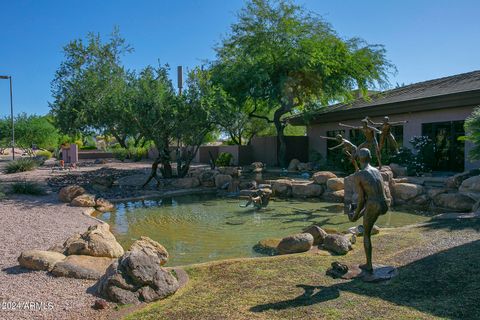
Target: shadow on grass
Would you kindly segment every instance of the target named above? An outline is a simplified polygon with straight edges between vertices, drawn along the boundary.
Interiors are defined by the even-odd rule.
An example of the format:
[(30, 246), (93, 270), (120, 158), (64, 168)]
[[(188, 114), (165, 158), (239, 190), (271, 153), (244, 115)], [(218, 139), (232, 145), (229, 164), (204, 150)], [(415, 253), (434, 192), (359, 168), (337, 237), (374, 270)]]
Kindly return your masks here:
[(357, 280), (341, 283), (328, 287), (309, 285), (296, 285), (304, 289), (304, 293), (292, 299), (258, 305), (251, 308), (251, 312), (264, 312), (270, 310), (281, 310), (316, 304), (339, 298), (343, 292), (350, 292), (360, 295), (378, 298), (395, 304), (412, 308), (436, 316), (454, 319), (480, 319), (480, 274), (477, 269), (480, 264), (480, 240), (472, 242), (445, 250), (423, 258), (399, 268), (399, 275), (388, 283), (384, 284), (372, 284)]

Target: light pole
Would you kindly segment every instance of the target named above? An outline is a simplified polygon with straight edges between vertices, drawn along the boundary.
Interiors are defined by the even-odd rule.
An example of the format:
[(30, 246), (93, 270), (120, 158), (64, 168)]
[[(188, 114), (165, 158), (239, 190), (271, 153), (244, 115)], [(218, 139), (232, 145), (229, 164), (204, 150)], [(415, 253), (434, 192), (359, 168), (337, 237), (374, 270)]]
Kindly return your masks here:
[(14, 125), (13, 106), (13, 102), (12, 83), (12, 77), (10, 76), (4, 76), (0, 75), (0, 79), (5, 79), (9, 80), (10, 84), (10, 108), (11, 114), (12, 134), (12, 159), (15, 160), (15, 132)]

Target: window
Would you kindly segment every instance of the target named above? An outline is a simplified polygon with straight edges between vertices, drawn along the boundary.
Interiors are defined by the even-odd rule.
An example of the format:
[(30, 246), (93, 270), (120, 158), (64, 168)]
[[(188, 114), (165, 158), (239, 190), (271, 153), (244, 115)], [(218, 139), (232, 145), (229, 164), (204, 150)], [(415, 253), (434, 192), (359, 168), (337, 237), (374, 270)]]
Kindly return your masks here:
[(422, 135), (427, 136), (433, 141), (434, 147), (434, 155), (432, 158), (432, 166), (433, 170), (442, 171), (455, 171), (460, 172), (464, 170), (464, 142), (458, 140), (459, 137), (465, 135), (464, 128), (464, 121), (450, 121), (444, 122), (426, 123), (422, 124)]

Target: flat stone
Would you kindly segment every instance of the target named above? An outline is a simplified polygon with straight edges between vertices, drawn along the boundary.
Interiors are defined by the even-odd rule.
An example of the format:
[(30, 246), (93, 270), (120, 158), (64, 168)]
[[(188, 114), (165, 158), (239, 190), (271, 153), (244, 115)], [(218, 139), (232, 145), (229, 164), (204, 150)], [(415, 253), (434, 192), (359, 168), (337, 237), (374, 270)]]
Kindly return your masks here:
[(59, 262), (63, 261), (66, 257), (62, 254), (57, 252), (52, 251), (34, 250), (28, 250), (21, 253), (17, 260), (22, 267), (32, 270), (43, 270), (48, 271), (52, 270), (55, 265)]
[(110, 264), (117, 259), (112, 258), (102, 257), (95, 257), (83, 255), (70, 255), (63, 261), (57, 263), (51, 271), (54, 276), (61, 277), (67, 277), (81, 279), (89, 279), (94, 280), (98, 279), (103, 275)]

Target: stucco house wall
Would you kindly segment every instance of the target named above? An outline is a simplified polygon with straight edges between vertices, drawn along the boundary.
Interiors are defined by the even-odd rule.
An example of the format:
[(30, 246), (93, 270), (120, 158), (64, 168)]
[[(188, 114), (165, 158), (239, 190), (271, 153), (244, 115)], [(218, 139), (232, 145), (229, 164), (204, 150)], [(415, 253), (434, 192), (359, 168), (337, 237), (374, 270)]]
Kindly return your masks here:
[[(461, 107), (435, 110), (395, 114), (389, 115), (391, 122), (406, 120), (409, 122), (403, 125), (403, 147), (411, 147), (409, 141), (412, 137), (422, 135), (422, 124), (428, 123), (465, 120), (472, 112), (475, 106), (470, 106), (466, 107)], [(319, 136), (326, 136), (327, 131), (345, 129), (345, 137), (349, 140), (349, 132), (348, 128), (339, 127), (337, 122), (326, 122), (328, 123), (313, 124), (307, 125), (307, 134), (309, 138), (309, 143), (310, 149), (319, 152), (326, 157), (327, 151), (327, 141)], [(465, 144), (465, 170), (467, 170), (480, 167), (480, 161), (472, 162), (468, 160), (468, 152), (474, 147), (468, 140)], [(354, 120), (346, 120), (341, 122), (348, 125), (357, 126), (362, 125), (359, 118)], [(375, 122), (382, 122), (382, 117), (370, 117)]]

